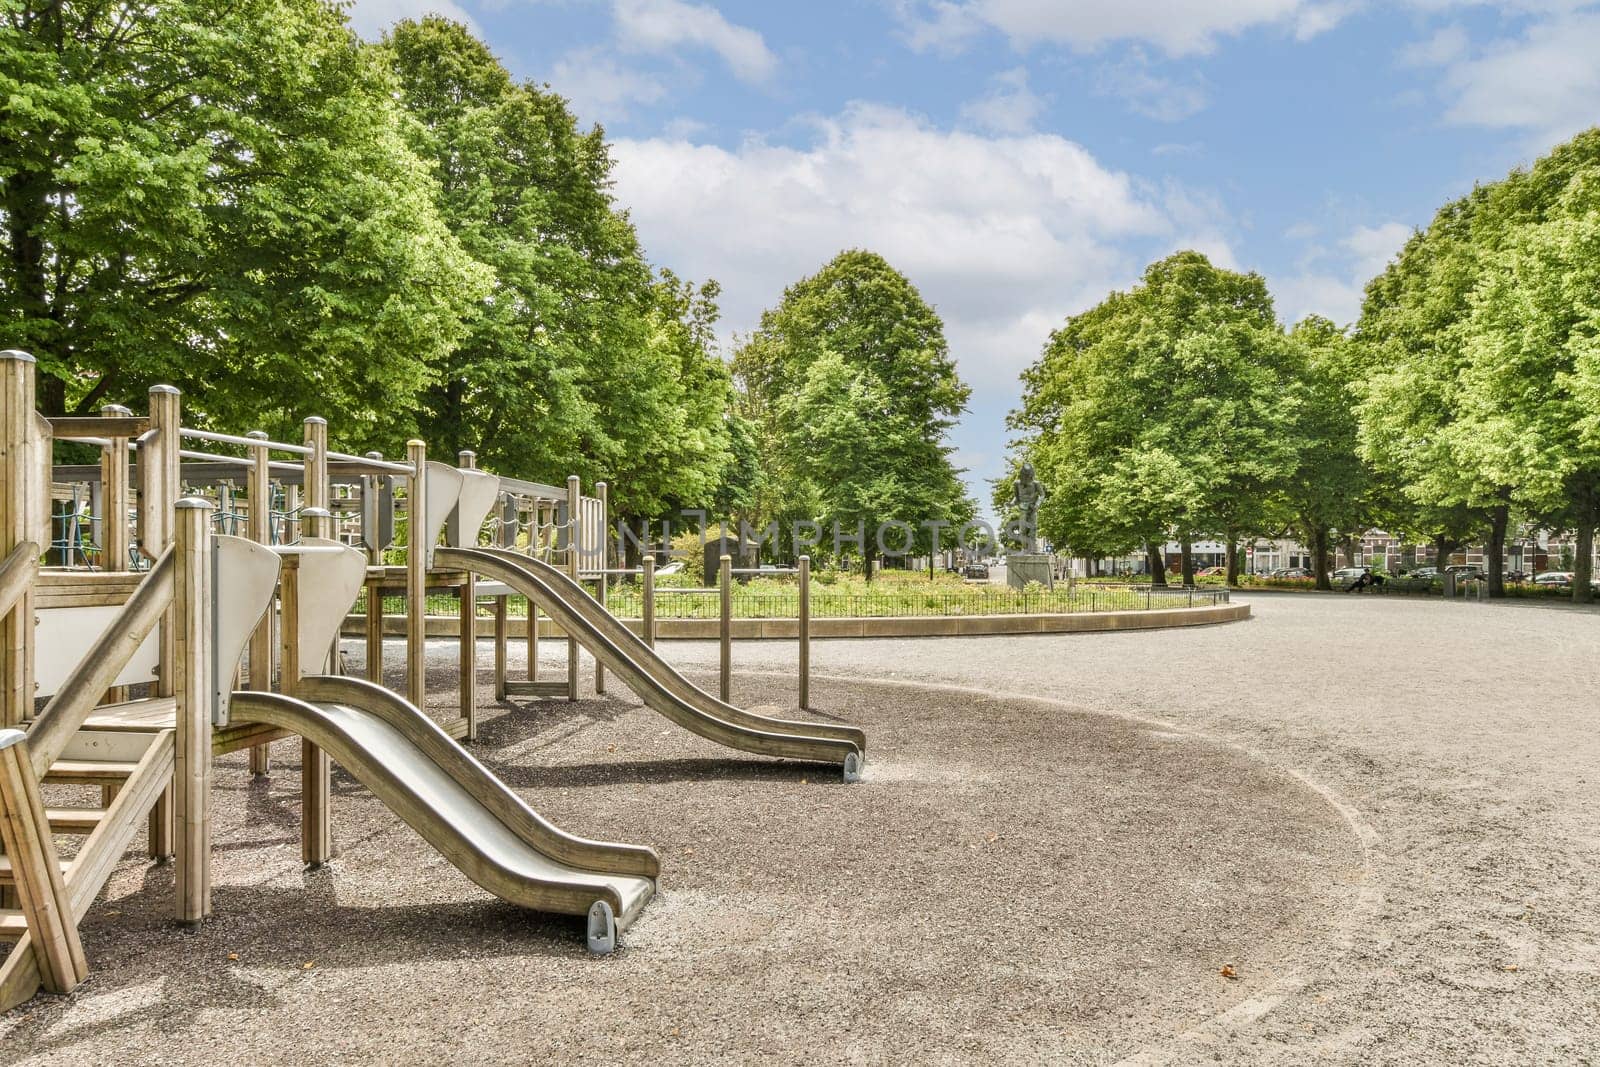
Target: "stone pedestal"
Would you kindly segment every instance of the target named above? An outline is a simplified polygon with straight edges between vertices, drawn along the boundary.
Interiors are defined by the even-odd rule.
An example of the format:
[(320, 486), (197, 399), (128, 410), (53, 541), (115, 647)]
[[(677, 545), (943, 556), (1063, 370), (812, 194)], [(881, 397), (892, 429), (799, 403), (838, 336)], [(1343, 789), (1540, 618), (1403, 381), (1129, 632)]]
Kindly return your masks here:
[(1012, 588), (1021, 589), (1029, 582), (1038, 582), (1047, 589), (1053, 589), (1053, 558), (1050, 554), (1040, 553), (1011, 553), (1006, 556), (1007, 585)]

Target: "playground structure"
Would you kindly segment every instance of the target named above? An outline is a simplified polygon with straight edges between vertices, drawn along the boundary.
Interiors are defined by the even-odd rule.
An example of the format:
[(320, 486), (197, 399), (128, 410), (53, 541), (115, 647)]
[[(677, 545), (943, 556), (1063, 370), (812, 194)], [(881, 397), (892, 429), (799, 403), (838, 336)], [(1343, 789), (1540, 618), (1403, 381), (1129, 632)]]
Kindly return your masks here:
[[(590, 950), (607, 953), (655, 892), (660, 862), (652, 849), (576, 838), (544, 820), (457, 743), (477, 738), (475, 613), (481, 596), (494, 602), (496, 695), (577, 698), (580, 645), (594, 655), (597, 690), (609, 669), (666, 718), (697, 735), (745, 752), (837, 765), (848, 782), (861, 774), (866, 738), (853, 727), (779, 720), (743, 710), (698, 689), (592, 598), (579, 579), (608, 580), (604, 484), (588, 499), (571, 477), (565, 491), (482, 472), (466, 453), (459, 468), (428, 461), (423, 443), (412, 441), (404, 463), (329, 451), (327, 423), (307, 418), (302, 444), (184, 428), (177, 389), (153, 387), (147, 417), (112, 407), (99, 416), (44, 419), (34, 411), (34, 362), (23, 352), (0, 352), (0, 845), (0, 939), (13, 945), (0, 964), (0, 1011), (29, 998), (38, 989), (70, 991), (87, 973), (76, 927), (142, 825), (147, 826), (150, 857), (175, 860), (176, 920), (193, 926), (210, 914), (211, 774), (215, 755), (249, 748), (251, 772), (265, 775), (272, 741), (301, 739), (301, 858), (311, 867), (331, 859), (330, 760), (335, 760), (480, 887), (524, 908), (586, 916)], [(460, 717), (442, 728), (426, 716), (425, 603), (428, 590), (454, 591), (462, 611)], [(550, 616), (568, 640), (567, 678), (541, 682), (536, 673), (538, 626), (529, 625), (529, 679), (507, 678), (506, 599), (513, 594)], [(404, 698), (382, 687), (382, 596), (404, 595), (408, 620)], [(366, 681), (342, 676), (338, 628), (364, 590), (368, 613)], [(52, 466), (54, 440), (99, 446), (102, 462), (91, 469)], [(98, 807), (47, 806), (41, 785), (99, 786)], [(385, 564), (403, 514), (405, 564)], [(56, 836), (81, 838), (70, 859), (57, 853)], [(238, 449), (241, 455), (185, 448), (185, 440)], [(63, 498), (72, 508), (67, 534), (55, 535)], [(39, 566), (49, 549), (60, 569)], [(185, 494), (208, 488), (216, 501)]]

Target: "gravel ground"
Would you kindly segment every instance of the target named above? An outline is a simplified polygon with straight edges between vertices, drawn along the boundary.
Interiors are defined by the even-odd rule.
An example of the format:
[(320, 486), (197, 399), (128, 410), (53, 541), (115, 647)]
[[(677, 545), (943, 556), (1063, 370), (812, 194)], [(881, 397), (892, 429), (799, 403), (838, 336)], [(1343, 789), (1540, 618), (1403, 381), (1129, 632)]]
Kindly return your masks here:
[[(1350, 936), (1371, 902), (1362, 820), (1292, 770), (1180, 726), (1054, 702), (951, 689), (830, 681), (815, 687), (820, 713), (864, 725), (871, 741), (867, 781), (845, 787), (832, 768), (766, 762), (726, 752), (673, 728), (626, 693), (576, 704), (531, 702), (486, 724), (476, 753), (546, 816), (575, 833), (653, 845), (663, 854), (662, 891), (611, 958), (588, 957), (577, 920), (534, 917), (486, 897), (344, 774), (335, 774), (336, 863), (311, 874), (299, 868), (295, 744), (279, 743), (274, 777), (252, 782), (240, 753), (220, 761), (213, 921), (195, 934), (171, 926), (172, 872), (129, 854), (84, 926), (92, 979), (70, 998), (42, 997), (0, 1021), (0, 1049), (9, 1063), (212, 1062), (221, 1054), (247, 1062), (732, 1062), (1112, 1062), (1145, 1048), (1194, 1047), (1219, 1017), (1251, 1018), (1304, 984)], [(981, 653), (969, 676), (1017, 677), (997, 660), (1022, 649), (1028, 677), (1041, 681), (1082, 644), (1068, 638), (1040, 642), (819, 644), (830, 669), (849, 651), (865, 675), (950, 673), (960, 654)], [(736, 697), (747, 704), (785, 701), (793, 679), (741, 676)], [(436, 716), (449, 718), (450, 646), (433, 649)], [(1145, 657), (1181, 635), (1141, 635)], [(673, 644), (673, 659), (704, 660), (704, 647)], [(766, 658), (793, 645), (739, 646)]]
[[(1596, 700), (1600, 613), (1526, 602), (1481, 604), (1427, 599), (1305, 595), (1249, 597), (1255, 618), (1243, 624), (1169, 632), (909, 641), (818, 642), (813, 648), (814, 672), (961, 684), (997, 695), (1023, 690), (1089, 707), (1153, 716), (1246, 748), (1274, 766), (1294, 769), (1341, 796), (1368, 830), (1372, 883), (1349, 947), (1329, 952), (1304, 987), (1256, 1018), (1231, 1017), (1176, 1046), (1170, 1059), (1189, 1063), (1204, 1054), (1269, 1063), (1600, 1063), (1600, 722)], [(779, 642), (736, 646), (740, 669), (790, 667), (794, 652)], [(680, 662), (714, 663), (714, 645), (674, 650)]]

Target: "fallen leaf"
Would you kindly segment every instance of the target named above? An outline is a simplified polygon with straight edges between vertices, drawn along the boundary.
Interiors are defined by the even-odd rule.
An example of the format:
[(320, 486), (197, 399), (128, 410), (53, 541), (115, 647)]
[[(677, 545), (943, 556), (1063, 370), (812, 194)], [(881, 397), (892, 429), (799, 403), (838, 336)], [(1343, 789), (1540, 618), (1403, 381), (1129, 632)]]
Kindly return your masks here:
[(803, 777), (800, 780), (800, 784), (807, 784), (807, 779)]
[(998, 833), (990, 833), (986, 839), (988, 843), (994, 843), (998, 841), (999, 837)]
[(231, 952), (227, 954), (227, 959), (230, 961), (239, 961), (239, 954), (235, 952)]
[(315, 967), (315, 961), (309, 961), (303, 964), (302, 970), (309, 970)]
[(1503, 965), (1503, 970), (1509, 972), (1515, 972), (1519, 970), (1519, 965), (1514, 963), (1510, 964)]
[(693, 847), (687, 847), (685, 850), (685, 855), (691, 855), (695, 852)]
[(1240, 977), (1231, 964), (1224, 964), (1220, 969), (1219, 974), (1226, 979), (1236, 980)]

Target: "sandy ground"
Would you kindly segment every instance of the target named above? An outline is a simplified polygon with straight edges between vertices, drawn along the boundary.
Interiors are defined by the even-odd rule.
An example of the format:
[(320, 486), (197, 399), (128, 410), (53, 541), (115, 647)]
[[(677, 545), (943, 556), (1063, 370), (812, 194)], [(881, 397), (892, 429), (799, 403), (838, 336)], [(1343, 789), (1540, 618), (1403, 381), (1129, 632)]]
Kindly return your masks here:
[[(252, 782), (237, 755), (222, 764), (214, 920), (196, 935), (170, 926), (171, 874), (129, 855), (83, 929), (94, 977), (71, 998), (42, 998), (0, 1021), (0, 1059), (57, 1063), (124, 1061), (717, 1062), (763, 1059), (850, 1062), (1600, 1062), (1600, 969), (1594, 652), (1600, 645), (1600, 614), (1392, 599), (1258, 597), (1251, 623), (1163, 633), (817, 642), (817, 689), (821, 712), (865, 726), (871, 742), (867, 782), (845, 787), (831, 770), (747, 760), (676, 731), (624, 693), (575, 705), (530, 703), (488, 725), (475, 751), (540, 811), (575, 833), (654, 845), (664, 857), (661, 893), (612, 958), (588, 958), (576, 921), (534, 918), (487, 898), (346, 777), (336, 777), (335, 831), (342, 855), (325, 872), (299, 868), (293, 744), (269, 782)], [(736, 701), (784, 703), (792, 691), (792, 643), (740, 643)], [(670, 643), (668, 656), (692, 671), (714, 663), (714, 644)], [(439, 647), (435, 684), (448, 685), (450, 649)], [(429, 710), (450, 716), (444, 692)]]

